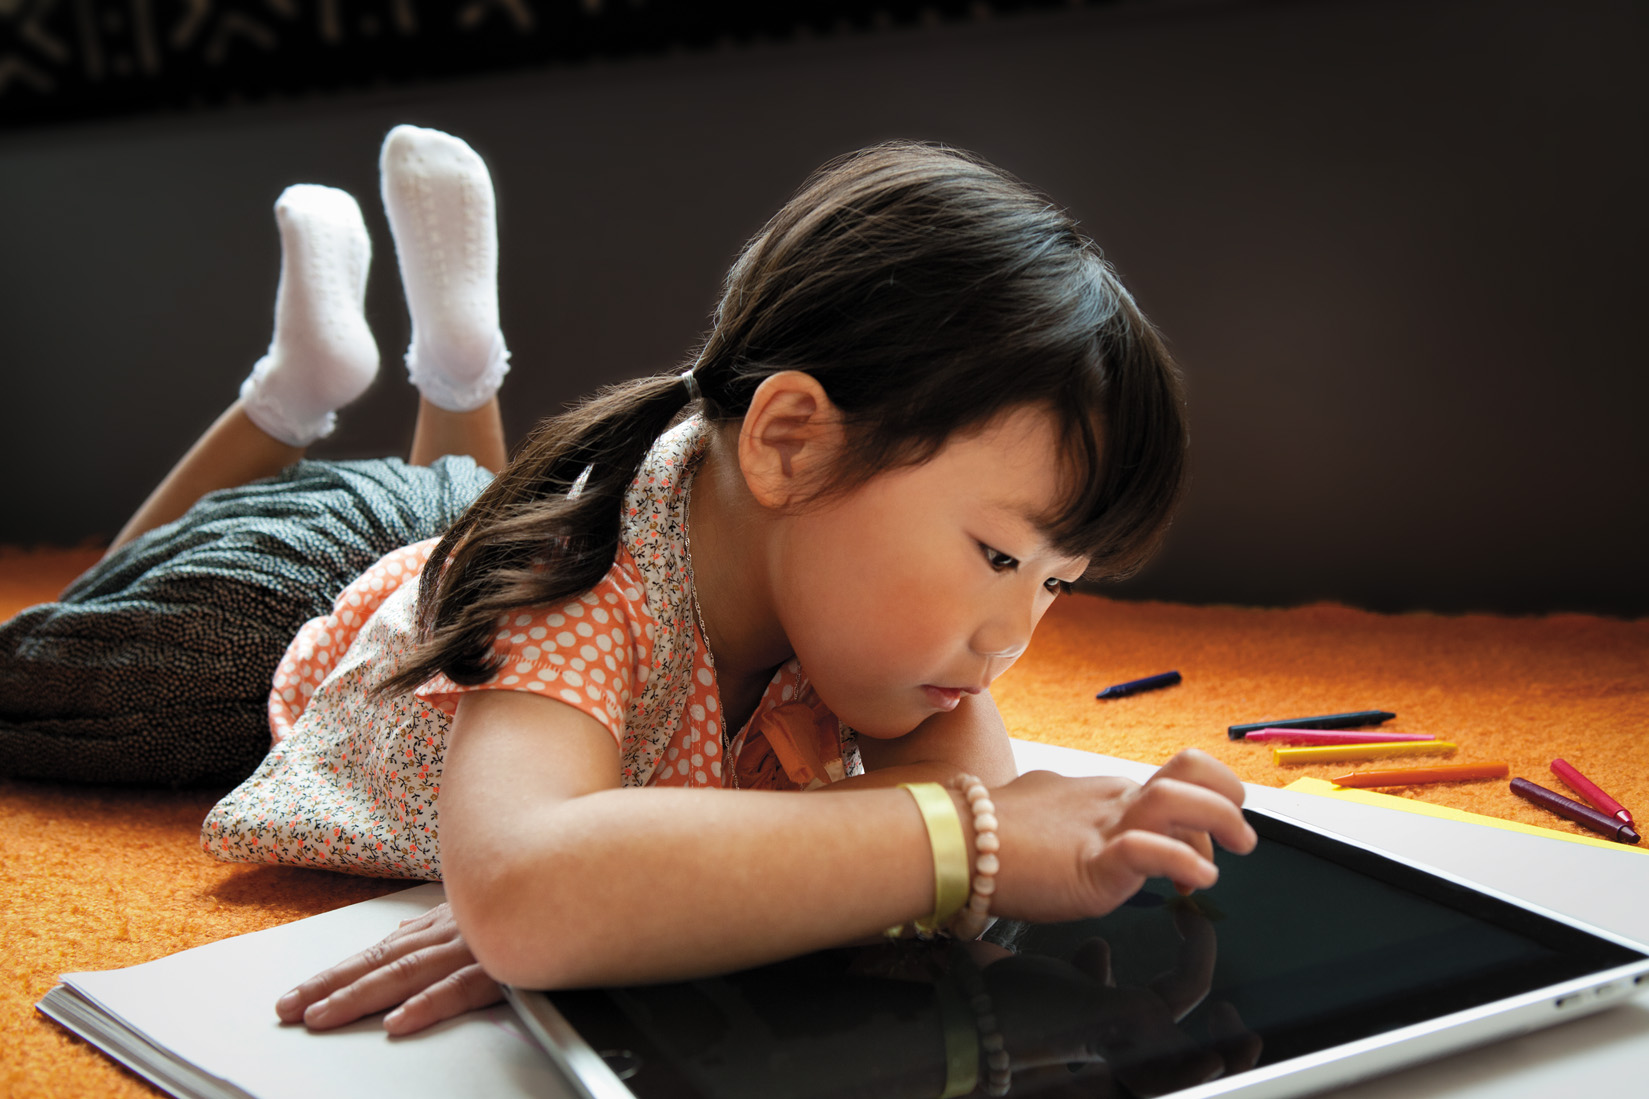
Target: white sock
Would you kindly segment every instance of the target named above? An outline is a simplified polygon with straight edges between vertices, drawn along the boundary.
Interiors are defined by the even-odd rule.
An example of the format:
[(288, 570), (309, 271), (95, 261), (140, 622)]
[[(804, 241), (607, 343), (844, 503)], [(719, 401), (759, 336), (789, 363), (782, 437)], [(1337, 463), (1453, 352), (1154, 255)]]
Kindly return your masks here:
[(267, 354), (257, 362), (240, 389), (243, 409), (258, 427), (289, 446), (304, 447), (334, 430), (336, 410), (361, 395), (374, 379), (379, 361), (378, 350), (364, 316), (364, 295), (371, 254), (370, 242), (357, 202), (343, 190), (303, 183), (287, 188), (274, 206), (283, 249), (273, 337)]
[(387, 134), (380, 158), (382, 195), (395, 243), (413, 331), (406, 359), (410, 379), (428, 401), (451, 411), (469, 411), (484, 405), (494, 395), (508, 369), (508, 354), (500, 328), (496, 281), (498, 246), (494, 197), (489, 172), (480, 157), (463, 141), (438, 131), (401, 124)]

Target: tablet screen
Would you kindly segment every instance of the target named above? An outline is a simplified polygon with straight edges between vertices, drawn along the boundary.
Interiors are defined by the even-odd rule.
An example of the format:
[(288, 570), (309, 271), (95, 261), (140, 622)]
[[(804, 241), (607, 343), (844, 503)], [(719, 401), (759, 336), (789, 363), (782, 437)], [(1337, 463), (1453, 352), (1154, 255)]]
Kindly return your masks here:
[[(1012, 1059), (1011, 1077), (994, 1081), (1013, 1095), (1124, 1096), (1163, 1094), (1645, 959), (1640, 952), (1265, 814), (1247, 812), (1262, 841), (1250, 856), (1216, 855), (1222, 872), (1217, 886), (1184, 899), (1164, 880), (1153, 880), (1115, 912), (1097, 919), (1032, 926), (999, 922), (979, 944), (898, 942), (831, 951), (723, 977), (626, 989), (551, 994), (554, 1005), (641, 1099), (797, 1096), (936, 1097), (946, 1088), (946, 1049), (968, 1049), (979, 1032), (999, 1034)], [(981, 1075), (979, 1095), (993, 1082)]]

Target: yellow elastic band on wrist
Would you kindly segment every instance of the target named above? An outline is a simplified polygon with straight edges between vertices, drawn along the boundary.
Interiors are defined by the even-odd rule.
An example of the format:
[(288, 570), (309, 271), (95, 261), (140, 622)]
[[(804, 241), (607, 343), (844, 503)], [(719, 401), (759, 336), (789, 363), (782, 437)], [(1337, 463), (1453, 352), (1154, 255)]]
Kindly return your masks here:
[(915, 922), (919, 930), (930, 934), (941, 927), (967, 903), (970, 883), (969, 862), (965, 836), (954, 802), (945, 787), (937, 783), (901, 783), (900, 787), (909, 791), (922, 815), (932, 849), (935, 885), (935, 909), (931, 916)]

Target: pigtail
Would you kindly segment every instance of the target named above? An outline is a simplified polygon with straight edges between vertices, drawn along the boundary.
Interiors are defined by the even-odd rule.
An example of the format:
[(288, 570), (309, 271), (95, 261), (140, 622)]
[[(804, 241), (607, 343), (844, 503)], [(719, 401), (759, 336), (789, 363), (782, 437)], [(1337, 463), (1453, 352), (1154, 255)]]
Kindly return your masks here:
[(691, 401), (696, 388), (677, 375), (659, 375), (608, 388), (563, 414), (543, 421), (516, 455), (436, 546), (421, 578), (417, 610), (420, 643), (405, 667), (378, 689), (384, 696), (412, 690), (438, 672), (465, 686), (485, 682), (499, 666), (492, 647), (499, 617), (507, 611), (564, 600), (593, 588), (609, 570), (617, 554), (623, 498), (651, 446)]

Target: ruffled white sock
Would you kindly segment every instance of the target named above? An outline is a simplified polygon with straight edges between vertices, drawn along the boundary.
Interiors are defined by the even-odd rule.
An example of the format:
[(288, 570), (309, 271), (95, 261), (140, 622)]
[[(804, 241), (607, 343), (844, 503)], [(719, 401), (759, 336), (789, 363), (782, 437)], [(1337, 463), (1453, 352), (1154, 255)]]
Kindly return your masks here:
[(406, 359), (410, 379), (430, 402), (452, 411), (469, 411), (484, 405), (494, 395), (508, 369), (508, 353), (498, 324), (496, 211), (490, 175), (482, 159), (463, 141), (438, 131), (401, 124), (387, 134), (380, 158), (382, 194), (395, 243), (413, 331)]
[(336, 410), (361, 395), (374, 379), (379, 363), (378, 350), (364, 316), (364, 295), (371, 254), (370, 242), (357, 202), (345, 191), (304, 183), (285, 189), (274, 208), (281, 238), (282, 258), (272, 342), (240, 389), (243, 409), (258, 427), (289, 446), (303, 447), (332, 432)]

